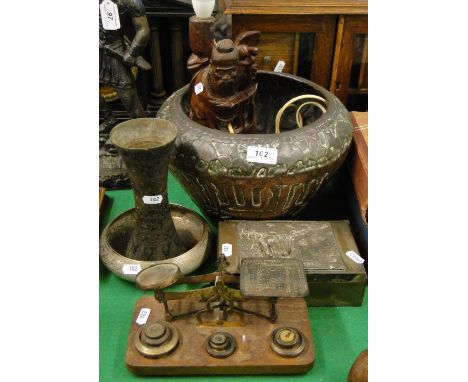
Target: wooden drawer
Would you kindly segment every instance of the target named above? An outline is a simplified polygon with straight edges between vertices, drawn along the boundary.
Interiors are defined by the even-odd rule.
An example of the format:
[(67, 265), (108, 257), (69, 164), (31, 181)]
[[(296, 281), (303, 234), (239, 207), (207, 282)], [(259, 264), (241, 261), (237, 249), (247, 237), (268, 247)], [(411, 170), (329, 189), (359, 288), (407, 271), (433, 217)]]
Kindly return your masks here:
[(274, 70), (275, 66), (280, 59), (285, 62), (285, 66), (282, 72), (290, 73), (294, 73), (294, 63), (295, 33), (262, 33), (259, 46), (259, 50), (256, 62), (259, 70)]

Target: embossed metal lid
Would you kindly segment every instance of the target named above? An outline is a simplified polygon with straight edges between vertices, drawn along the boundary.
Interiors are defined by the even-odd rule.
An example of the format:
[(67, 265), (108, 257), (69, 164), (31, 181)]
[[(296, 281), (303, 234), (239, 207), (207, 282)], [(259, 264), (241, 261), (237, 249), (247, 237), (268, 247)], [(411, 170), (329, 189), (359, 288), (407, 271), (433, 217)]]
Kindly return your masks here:
[(218, 252), (222, 253), (223, 245), (229, 243), (231, 249), (228, 259), (229, 265), (226, 272), (233, 274), (240, 273), (241, 263), (245, 258), (278, 259), (296, 258), (302, 261), (307, 278), (324, 275), (338, 275), (337, 277), (345, 277), (355, 275), (365, 275), (365, 269), (363, 265), (355, 262), (346, 255), (347, 251), (359, 252), (351, 231), (348, 221), (240, 221), (228, 220), (219, 222), (218, 239)]
[(298, 259), (290, 258), (285, 258), (281, 259), (277, 258), (272, 259), (252, 258), (244, 258), (241, 263), (240, 280), (240, 289), (242, 294), (247, 297), (306, 297), (309, 293), (308, 287), (302, 261)]

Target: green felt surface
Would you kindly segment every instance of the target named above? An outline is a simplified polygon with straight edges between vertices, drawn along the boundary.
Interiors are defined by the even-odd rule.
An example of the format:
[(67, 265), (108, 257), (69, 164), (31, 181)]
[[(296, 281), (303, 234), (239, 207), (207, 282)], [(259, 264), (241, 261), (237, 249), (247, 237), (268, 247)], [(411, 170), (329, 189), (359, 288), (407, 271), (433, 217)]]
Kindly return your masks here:
[[(100, 262), (100, 332), (99, 336), (100, 358), (100, 381), (120, 381), (149, 380), (167, 381), (196, 379), (200, 381), (208, 380), (212, 381), (220, 379), (227, 380), (244, 380), (267, 381), (275, 380), (300, 382), (304, 381), (345, 382), (349, 369), (357, 355), (368, 346), (368, 338), (367, 289), (362, 307), (335, 307), (309, 308), (309, 317), (311, 324), (315, 347), (315, 365), (307, 374), (286, 376), (196, 376), (174, 377), (139, 377), (134, 375), (127, 370), (125, 364), (125, 355), (129, 330), (135, 302), (144, 294), (131, 283), (120, 279), (111, 273)], [(113, 218), (122, 212), (134, 206), (133, 195), (131, 190), (106, 191), (108, 205), (101, 225), (101, 229)], [(182, 205), (201, 213), (200, 209), (196, 206), (177, 181), (170, 174), (168, 185), (170, 202)]]

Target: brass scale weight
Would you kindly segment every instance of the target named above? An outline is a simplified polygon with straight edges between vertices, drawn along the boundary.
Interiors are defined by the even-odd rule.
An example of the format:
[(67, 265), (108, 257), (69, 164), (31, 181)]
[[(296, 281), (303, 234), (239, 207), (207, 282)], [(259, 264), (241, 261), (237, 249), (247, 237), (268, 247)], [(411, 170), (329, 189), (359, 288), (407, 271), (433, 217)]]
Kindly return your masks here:
[[(138, 328), (133, 322), (127, 350), (127, 368), (138, 374), (194, 374), (279, 373), (294, 373), (307, 371), (313, 365), (314, 351), (304, 299), (291, 298), (281, 302), (283, 308), (293, 300), (295, 305), (290, 307), (293, 316), (298, 320), (298, 309), (306, 313), (299, 325), (288, 325), (288, 318), (277, 323), (278, 315), (277, 305), (279, 297), (291, 297), (291, 291), (278, 290), (277, 296), (261, 296), (250, 290), (247, 282), (240, 277), (225, 272), (229, 264), (223, 254), (218, 259), (218, 268), (216, 272), (203, 275), (182, 277), (178, 266), (174, 264), (159, 264), (141, 271), (136, 278), (136, 284), (140, 289), (154, 291), (153, 308), (157, 316), (158, 306), (164, 305), (164, 312), (159, 308), (159, 319), (153, 319)], [(246, 357), (246, 343), (237, 344), (236, 334), (241, 334), (241, 338), (248, 338), (257, 344), (254, 350), (268, 353), (264, 365), (248, 365), (227, 367), (220, 359), (233, 359), (234, 366), (240, 363), (235, 357)], [(184, 291), (171, 291), (165, 289), (171, 286), (179, 284), (199, 284), (212, 283), (213, 285), (194, 290)], [(204, 366), (190, 367), (194, 348), (203, 345), (205, 352), (197, 352), (196, 364)], [(169, 306), (169, 301), (178, 301), (182, 304), (178, 306), (181, 312), (174, 313)], [(268, 313), (258, 311), (238, 305), (251, 302), (257, 310), (260, 305), (263, 310), (268, 309)], [(270, 333), (267, 346), (260, 348), (258, 338), (264, 338), (266, 333)], [(305, 289), (299, 288), (301, 296), (297, 295), (297, 287), (292, 297), (302, 297), (309, 292), (304, 278)], [(238, 313), (240, 318), (237, 322), (228, 319), (232, 313)], [(182, 342), (181, 334), (188, 330), (192, 333)], [(214, 316), (215, 320), (202, 320), (205, 314)], [(142, 297), (145, 301), (144, 306), (150, 306), (150, 297)], [(198, 306), (195, 310), (187, 301), (195, 302)], [(296, 359), (289, 368), (287, 359)], [(253, 363), (258, 362), (257, 356), (252, 353)], [(178, 350), (179, 343), (187, 348)], [(302, 261), (294, 264), (302, 268)], [(220, 331), (212, 327), (226, 328)], [(241, 290), (234, 288), (240, 284)], [(136, 313), (140, 309), (137, 302)], [(286, 280), (294, 283), (297, 280)], [(190, 347), (186, 342), (191, 342)]]

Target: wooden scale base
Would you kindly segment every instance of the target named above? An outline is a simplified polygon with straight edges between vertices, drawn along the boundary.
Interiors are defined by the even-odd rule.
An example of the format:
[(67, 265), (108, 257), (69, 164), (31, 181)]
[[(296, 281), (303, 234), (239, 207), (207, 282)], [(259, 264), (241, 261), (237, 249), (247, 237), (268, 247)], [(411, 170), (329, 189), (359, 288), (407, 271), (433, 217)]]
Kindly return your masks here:
[[(179, 335), (178, 345), (171, 353), (161, 358), (147, 358), (138, 351), (135, 344), (135, 338), (141, 326), (136, 321), (142, 308), (152, 309), (146, 322), (165, 321), (163, 304), (159, 303), (151, 296), (146, 296), (139, 299), (136, 303), (126, 351), (126, 365), (131, 372), (141, 375), (252, 374), (287, 374), (304, 373), (313, 367), (315, 354), (313, 341), (306, 303), (303, 298), (289, 298), (279, 299), (276, 305), (277, 319), (275, 323), (254, 315), (234, 312), (229, 315), (229, 320), (222, 325), (215, 325), (213, 313), (204, 313), (201, 324), (194, 315), (170, 322), (176, 328)], [(281, 356), (273, 351), (270, 338), (274, 330), (283, 327), (297, 329), (302, 335), (304, 348), (299, 355), (292, 357)], [(207, 338), (215, 332), (224, 332), (233, 337), (236, 343), (235, 351), (225, 358), (215, 358), (208, 353), (205, 345)], [(185, 300), (169, 301), (169, 307), (174, 313), (187, 312), (204, 306), (196, 300), (184, 299)], [(267, 313), (269, 306), (268, 301), (249, 300), (238, 305), (245, 309)]]

